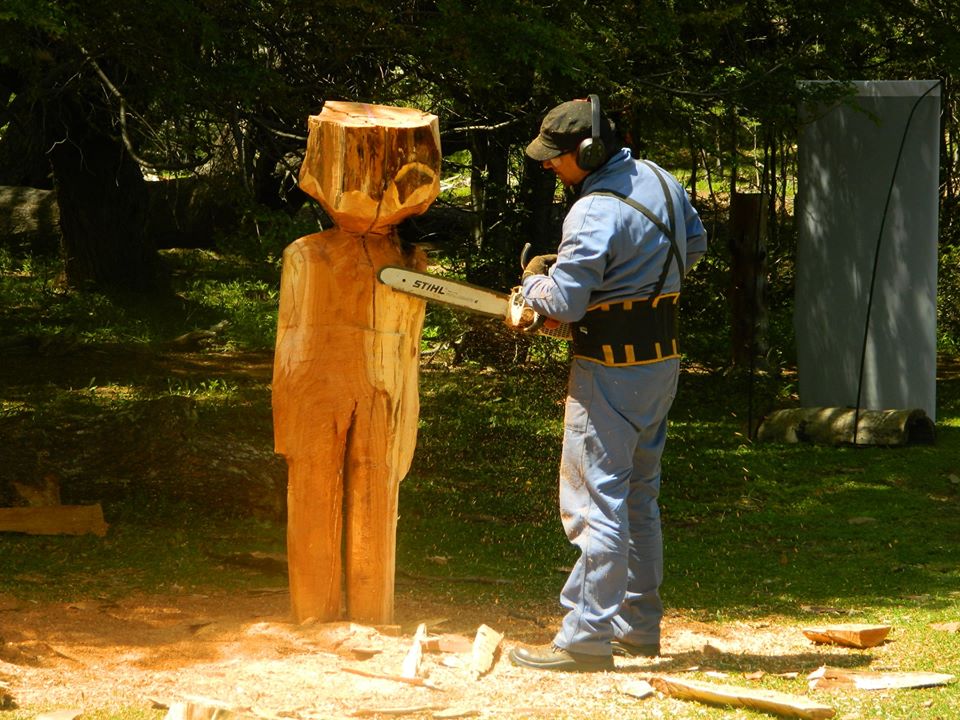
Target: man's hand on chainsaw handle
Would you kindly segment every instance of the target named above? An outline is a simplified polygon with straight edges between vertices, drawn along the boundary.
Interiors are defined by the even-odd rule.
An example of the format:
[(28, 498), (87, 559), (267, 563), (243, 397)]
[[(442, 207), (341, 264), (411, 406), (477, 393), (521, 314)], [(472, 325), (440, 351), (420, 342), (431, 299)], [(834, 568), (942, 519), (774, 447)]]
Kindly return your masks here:
[(546, 275), (550, 267), (557, 261), (557, 254), (548, 254), (546, 255), (539, 255), (532, 258), (525, 267), (521, 278), (521, 282), (531, 275)]

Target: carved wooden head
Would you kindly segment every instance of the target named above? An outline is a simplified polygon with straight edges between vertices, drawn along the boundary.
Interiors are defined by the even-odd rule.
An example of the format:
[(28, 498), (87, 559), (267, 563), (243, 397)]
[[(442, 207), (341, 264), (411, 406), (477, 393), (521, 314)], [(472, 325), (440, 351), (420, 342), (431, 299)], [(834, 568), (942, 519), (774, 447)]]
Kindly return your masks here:
[(320, 115), (309, 116), (309, 132), (306, 156), (300, 170), (300, 187), (308, 194), (318, 200), (338, 227), (349, 232), (385, 232), (408, 217), (423, 213), (439, 194), (441, 156), (438, 117), (415, 109), (327, 100)]

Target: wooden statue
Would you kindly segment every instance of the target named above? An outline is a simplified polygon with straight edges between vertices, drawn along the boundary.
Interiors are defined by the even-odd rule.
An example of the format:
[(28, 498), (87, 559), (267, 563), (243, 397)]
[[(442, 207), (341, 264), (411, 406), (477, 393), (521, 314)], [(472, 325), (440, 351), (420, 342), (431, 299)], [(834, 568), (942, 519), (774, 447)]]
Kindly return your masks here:
[(405, 218), (425, 211), (439, 193), (440, 149), (438, 117), (412, 109), (328, 101), (319, 115), (310, 117), (307, 153), (299, 176), (302, 189), (318, 200), (338, 227), (298, 239), (284, 251), (272, 391), (276, 450), (286, 457), (288, 468), (288, 565), (293, 615), (299, 623), (311, 617), (324, 622), (341, 617), (344, 596), (347, 617), (365, 622), (392, 622), (398, 487), (412, 460), (417, 432), (419, 347), (425, 307), (423, 301), (394, 291), (376, 280), (378, 269), (387, 264), (423, 269), (426, 260), (421, 250), (403, 250), (395, 227)]

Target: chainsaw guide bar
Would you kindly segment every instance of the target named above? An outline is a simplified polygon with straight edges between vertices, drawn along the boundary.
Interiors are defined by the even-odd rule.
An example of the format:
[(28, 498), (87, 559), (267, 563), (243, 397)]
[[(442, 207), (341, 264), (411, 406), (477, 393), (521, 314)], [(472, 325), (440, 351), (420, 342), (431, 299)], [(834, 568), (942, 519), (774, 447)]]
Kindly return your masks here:
[[(378, 273), (379, 281), (396, 290), (430, 301), (435, 302), (459, 309), (501, 319), (510, 327), (512, 296), (476, 285), (398, 266), (384, 266)], [(572, 339), (569, 324), (562, 324), (554, 328), (546, 328), (542, 324), (530, 333), (567, 340)], [(521, 332), (525, 332), (522, 328), (512, 327)]]

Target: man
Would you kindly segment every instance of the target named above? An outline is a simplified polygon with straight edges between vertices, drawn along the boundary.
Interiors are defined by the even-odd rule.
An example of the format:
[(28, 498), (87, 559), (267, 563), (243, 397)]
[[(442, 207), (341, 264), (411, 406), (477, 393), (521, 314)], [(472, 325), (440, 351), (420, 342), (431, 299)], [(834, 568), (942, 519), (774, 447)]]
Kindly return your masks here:
[(573, 358), (568, 387), (560, 478), (560, 511), (565, 533), (581, 554), (562, 591), (561, 604), (568, 611), (551, 645), (511, 650), (513, 664), (544, 670), (594, 671), (614, 668), (613, 655), (654, 657), (659, 654), (662, 605), (659, 594), (663, 565), (659, 508), (660, 462), (666, 438), (667, 418), (676, 390), (679, 368), (677, 341), (677, 302), (683, 276), (706, 251), (706, 230), (678, 180), (651, 162), (634, 160), (629, 149), (615, 145), (615, 127), (601, 112), (597, 97), (566, 102), (548, 112), (526, 153), (580, 194), (565, 218), (557, 255), (533, 257), (524, 271), (521, 290), (528, 305), (551, 320), (573, 323)]

